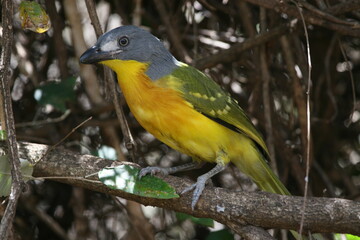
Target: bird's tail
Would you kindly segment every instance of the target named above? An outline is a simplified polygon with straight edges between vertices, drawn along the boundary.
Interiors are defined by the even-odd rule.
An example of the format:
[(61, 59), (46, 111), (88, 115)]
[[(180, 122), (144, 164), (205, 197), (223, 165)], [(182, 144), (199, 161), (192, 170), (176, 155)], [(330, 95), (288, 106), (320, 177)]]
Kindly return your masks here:
[(251, 150), (247, 148), (247, 151), (243, 153), (243, 155), (233, 162), (241, 171), (247, 175), (257, 184), (260, 189), (268, 192), (275, 193), (283, 195), (291, 195), (290, 193), (275, 174), (270, 168), (262, 154), (254, 147)]
[(275, 193), (283, 195), (291, 195), (289, 191), (287, 189), (275, 174), (270, 167), (265, 161), (263, 157), (261, 156), (262, 160), (258, 161), (259, 168), (261, 165), (262, 171), (262, 172), (266, 173), (261, 175), (255, 175), (253, 179), (260, 189), (261, 189), (268, 192)]
[[(268, 192), (275, 193), (283, 195), (291, 195), (290, 193), (279, 179), (271, 169), (267, 163), (263, 155), (254, 147), (250, 150), (249, 148), (240, 158), (233, 162), (237, 167), (241, 171), (250, 177), (257, 185), (260, 189)], [(291, 230), (292, 235), (297, 239), (301, 239), (306, 240), (307, 238), (303, 236), (299, 237), (299, 234), (295, 231)], [(312, 234), (310, 239), (320, 240), (324, 239), (322, 235), (318, 234)]]

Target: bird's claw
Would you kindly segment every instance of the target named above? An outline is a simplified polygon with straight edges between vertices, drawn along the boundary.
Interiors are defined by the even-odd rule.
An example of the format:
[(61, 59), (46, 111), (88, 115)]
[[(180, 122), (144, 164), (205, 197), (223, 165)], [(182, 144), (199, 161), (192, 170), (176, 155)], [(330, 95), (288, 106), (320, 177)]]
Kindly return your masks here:
[(207, 179), (202, 179), (200, 176), (197, 180), (197, 182), (186, 188), (181, 192), (181, 195), (190, 191), (194, 190), (192, 199), (191, 206), (191, 207), (193, 211), (195, 207), (205, 187), (205, 186)]
[(139, 180), (140, 179), (146, 175), (151, 174), (149, 175), (153, 175), (152, 176), (159, 173), (163, 175), (167, 175), (169, 174), (167, 170), (165, 169), (167, 168), (156, 167), (148, 166), (148, 167), (141, 169), (138, 175)]
[(192, 186), (187, 187), (182, 191), (181, 191), (180, 195), (181, 193), (181, 195), (193, 190), (196, 186), (196, 182), (195, 184), (190, 185)]

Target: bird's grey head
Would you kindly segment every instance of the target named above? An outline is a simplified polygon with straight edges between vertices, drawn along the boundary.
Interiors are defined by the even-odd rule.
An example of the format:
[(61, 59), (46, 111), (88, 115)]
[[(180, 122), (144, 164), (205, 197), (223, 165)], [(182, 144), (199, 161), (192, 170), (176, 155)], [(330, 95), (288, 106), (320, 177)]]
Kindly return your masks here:
[(86, 64), (90, 64), (108, 60), (112, 60), (116, 59), (123, 60), (133, 60), (149, 64), (149, 68), (146, 72), (151, 79), (155, 80), (172, 72), (177, 65), (177, 61), (165, 47), (160, 40), (147, 31), (135, 26), (129, 26), (122, 26), (111, 30), (100, 37), (94, 46), (88, 49), (80, 58), (80, 62)]

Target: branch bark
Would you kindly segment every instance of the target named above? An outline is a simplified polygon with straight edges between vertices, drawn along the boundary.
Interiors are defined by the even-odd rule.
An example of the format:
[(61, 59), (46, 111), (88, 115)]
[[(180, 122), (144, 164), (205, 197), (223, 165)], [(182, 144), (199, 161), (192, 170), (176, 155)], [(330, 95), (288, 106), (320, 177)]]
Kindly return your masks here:
[[(189, 214), (198, 217), (211, 218), (228, 226), (244, 237), (244, 232), (238, 230), (251, 225), (266, 228), (298, 229), (301, 216), (302, 197), (290, 196), (285, 196), (263, 192), (230, 191), (226, 189), (207, 187), (204, 191), (195, 210), (191, 211), (191, 194), (186, 194), (177, 199), (162, 200), (137, 196), (122, 191), (110, 189), (98, 181), (96, 176), (91, 179), (82, 177), (96, 173), (103, 168), (115, 162), (88, 155), (81, 155), (62, 149), (56, 148), (48, 153), (42, 160), (38, 161), (50, 146), (31, 143), (19, 143), (20, 156), (36, 163), (34, 167), (34, 177), (60, 177), (56, 181), (120, 197), (146, 205), (155, 206)], [(307, 207), (305, 215), (304, 229), (314, 232), (331, 232), (360, 234), (360, 202), (334, 198), (312, 198), (307, 199)], [(179, 192), (191, 183), (190, 181), (172, 176), (160, 177), (171, 185)], [(4, 148), (4, 144), (0, 143), (0, 148)]]
[(12, 180), (11, 191), (7, 206), (1, 220), (0, 229), (0, 239), (8, 239), (9, 234), (12, 229), (12, 224), (16, 211), (17, 203), (22, 191), (23, 179), (20, 170), (20, 161), (16, 141), (16, 137), (11, 95), (10, 92), (11, 81), (10, 66), (10, 60), (13, 41), (13, 4), (12, 0), (2, 0), (2, 37), (1, 46), (2, 44), (0, 63), (0, 84), (1, 92), (0, 101), (1, 127), (6, 133), (6, 144), (3, 151), (7, 154), (11, 167), (11, 178)]
[[(356, 37), (360, 37), (360, 31), (358, 27), (358, 23), (354, 23), (351, 27), (346, 24), (340, 24), (332, 20), (335, 19), (328, 19), (329, 14), (333, 11), (335, 12), (339, 10), (332, 10), (328, 13), (324, 12), (321, 15), (313, 12), (306, 9), (302, 9), (305, 20), (307, 23), (312, 24), (333, 30), (341, 34)], [(244, 0), (247, 2), (276, 11), (276, 12), (283, 13), (301, 20), (301, 17), (298, 10), (296, 6), (288, 4), (288, 1), (264, 0)], [(322, 12), (320, 10), (316, 12)]]

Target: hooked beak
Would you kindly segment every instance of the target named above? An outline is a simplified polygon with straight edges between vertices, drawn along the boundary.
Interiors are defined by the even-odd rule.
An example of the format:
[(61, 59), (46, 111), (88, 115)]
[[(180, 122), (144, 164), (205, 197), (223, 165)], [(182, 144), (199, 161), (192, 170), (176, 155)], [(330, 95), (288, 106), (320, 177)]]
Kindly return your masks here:
[(101, 50), (101, 48), (95, 45), (94, 46), (85, 51), (80, 58), (80, 62), (84, 64), (90, 64), (97, 63), (103, 61), (115, 59), (115, 55), (120, 52), (122, 52), (120, 50), (112, 52), (104, 51)]

